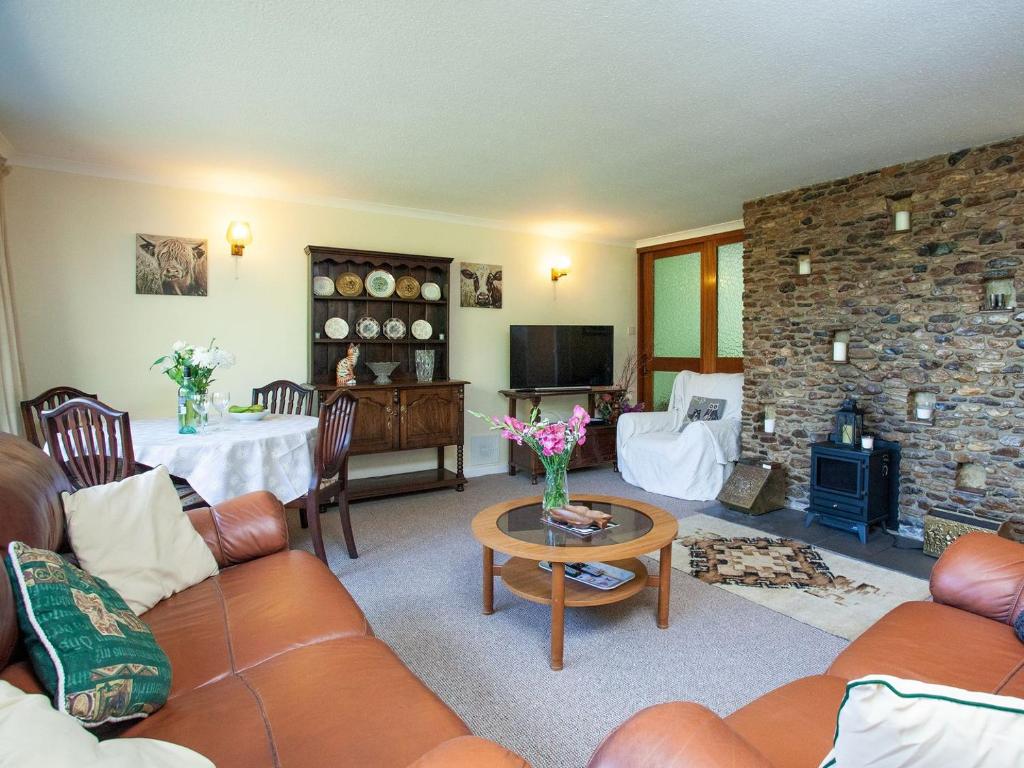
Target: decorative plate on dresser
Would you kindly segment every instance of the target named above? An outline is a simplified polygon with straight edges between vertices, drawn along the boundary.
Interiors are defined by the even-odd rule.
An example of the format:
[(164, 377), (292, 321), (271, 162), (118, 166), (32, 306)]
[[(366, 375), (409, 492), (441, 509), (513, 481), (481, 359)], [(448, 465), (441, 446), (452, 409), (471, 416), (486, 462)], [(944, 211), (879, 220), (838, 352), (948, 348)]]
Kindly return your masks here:
[(376, 339), (380, 334), (380, 325), (376, 319), (368, 316), (365, 316), (358, 319), (355, 326), (356, 333), (360, 338), (367, 339)]
[(438, 301), (441, 297), (441, 290), (439, 284), (432, 282), (424, 282), (420, 288), (420, 292), (423, 298), (430, 301)]
[(313, 295), (319, 297), (327, 297), (332, 296), (335, 292), (335, 284), (330, 277), (322, 276), (315, 276), (313, 279)]
[(425, 320), (420, 319), (413, 322), (411, 329), (413, 337), (419, 340), (425, 340), (430, 339), (433, 331), (432, 326)]
[(383, 333), (388, 339), (396, 340), (404, 338), (407, 331), (405, 323), (400, 319), (392, 316), (383, 323)]
[(339, 317), (331, 317), (325, 322), (324, 330), (327, 336), (332, 339), (343, 339), (349, 335), (349, 327), (347, 322), (343, 319)]
[(356, 297), (362, 294), (363, 290), (363, 282), (361, 277), (357, 274), (353, 272), (346, 272), (338, 276), (335, 282), (339, 294), (346, 297)]
[(395, 278), (389, 273), (383, 270), (374, 270), (367, 275), (365, 282), (365, 286), (367, 293), (376, 298), (388, 298), (395, 292), (396, 284)]
[(412, 276), (406, 275), (398, 279), (396, 285), (396, 292), (399, 297), (403, 299), (410, 300), (415, 299), (419, 297), (421, 288), (418, 280)]

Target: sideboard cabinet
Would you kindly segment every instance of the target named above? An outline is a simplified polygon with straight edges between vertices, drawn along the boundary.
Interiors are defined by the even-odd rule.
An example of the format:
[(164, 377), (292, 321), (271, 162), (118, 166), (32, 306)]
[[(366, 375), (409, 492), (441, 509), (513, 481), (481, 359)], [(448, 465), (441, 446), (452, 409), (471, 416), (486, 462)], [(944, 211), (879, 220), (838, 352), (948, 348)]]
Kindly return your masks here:
[[(362, 455), (405, 450), (437, 448), (437, 469), (418, 471), (351, 480), (349, 498), (353, 500), (383, 496), (397, 493), (453, 487), (460, 492), (466, 482), (464, 474), (464, 395), (465, 381), (397, 382), (385, 385), (359, 384), (346, 388), (358, 400), (357, 415), (351, 446), (351, 455)], [(456, 448), (456, 471), (445, 469), (445, 449), (448, 445)], [(335, 389), (321, 386), (320, 390)]]
[[(337, 388), (335, 369), (350, 343), (360, 345), (355, 385), (345, 387), (358, 401), (350, 454), (359, 455), (436, 448), (436, 469), (409, 472), (350, 480), (349, 500), (440, 488), (463, 490), (466, 480), (464, 473), (464, 389), (468, 382), (448, 379), (450, 258), (309, 245), (305, 250), (309, 258), (309, 379), (324, 398)], [(324, 276), (335, 282), (343, 275), (354, 274), (363, 282), (375, 270), (384, 270), (396, 280), (411, 276), (421, 285), (430, 281), (440, 288), (440, 297), (371, 296), (364, 287), (355, 295), (341, 295), (340, 288), (321, 296), (313, 291), (313, 281)], [(403, 322), (406, 332), (398, 338), (390, 338), (382, 334), (362, 339), (356, 331), (360, 318), (372, 318), (380, 326), (393, 317)], [(415, 376), (415, 351), (434, 351), (434, 381), (419, 382)], [(365, 363), (391, 361), (399, 363), (390, 383), (377, 384)], [(342, 338), (329, 338), (325, 325), (330, 318), (343, 319), (350, 332)], [(430, 328), (429, 338), (414, 338), (409, 332), (416, 320), (425, 320)], [(455, 472), (445, 468), (445, 448), (452, 445), (456, 452)]]

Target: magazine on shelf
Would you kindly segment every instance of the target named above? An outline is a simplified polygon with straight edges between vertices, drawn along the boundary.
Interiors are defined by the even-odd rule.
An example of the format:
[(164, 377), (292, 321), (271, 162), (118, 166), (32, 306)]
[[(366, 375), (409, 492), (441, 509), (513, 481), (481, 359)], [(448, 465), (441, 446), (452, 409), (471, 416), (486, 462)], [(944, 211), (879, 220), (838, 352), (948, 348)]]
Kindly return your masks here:
[[(565, 576), (577, 582), (606, 591), (615, 589), (636, 577), (634, 572), (604, 563), (590, 563), (577, 562), (565, 564)], [(538, 566), (547, 571), (551, 572), (551, 564), (547, 561), (541, 561)]]
[(619, 524), (613, 521), (609, 521), (606, 526), (602, 528), (595, 524), (581, 525), (575, 525), (553, 519), (549, 519), (545, 515), (542, 519), (545, 524), (576, 536), (583, 537), (589, 536), (618, 527)]

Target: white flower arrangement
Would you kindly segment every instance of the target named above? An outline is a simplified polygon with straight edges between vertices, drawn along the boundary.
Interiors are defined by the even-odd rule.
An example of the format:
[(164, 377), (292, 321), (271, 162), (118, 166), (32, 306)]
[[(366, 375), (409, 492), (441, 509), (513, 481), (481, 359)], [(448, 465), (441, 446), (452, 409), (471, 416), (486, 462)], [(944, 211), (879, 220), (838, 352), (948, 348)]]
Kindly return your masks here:
[(150, 367), (159, 366), (159, 370), (181, 386), (184, 376), (184, 370), (187, 365), (191, 370), (191, 379), (197, 392), (206, 392), (213, 380), (212, 375), (216, 368), (227, 368), (234, 365), (235, 359), (233, 354), (216, 346), (213, 338), (207, 347), (191, 345), (181, 339), (174, 343), (170, 354), (161, 356)]

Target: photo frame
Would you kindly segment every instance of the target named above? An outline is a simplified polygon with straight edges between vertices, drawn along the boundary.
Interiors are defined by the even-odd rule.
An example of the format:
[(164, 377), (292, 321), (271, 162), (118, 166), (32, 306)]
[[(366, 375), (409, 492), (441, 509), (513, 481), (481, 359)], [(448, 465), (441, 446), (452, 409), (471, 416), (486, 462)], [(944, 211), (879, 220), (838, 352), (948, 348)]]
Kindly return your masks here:
[(136, 294), (194, 296), (206, 296), (208, 289), (208, 243), (206, 239), (145, 234), (135, 234)]
[(482, 308), (501, 309), (502, 305), (502, 269), (501, 265), (461, 262), (460, 267), (460, 292), (461, 306)]

